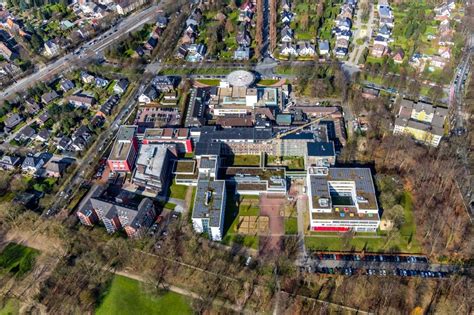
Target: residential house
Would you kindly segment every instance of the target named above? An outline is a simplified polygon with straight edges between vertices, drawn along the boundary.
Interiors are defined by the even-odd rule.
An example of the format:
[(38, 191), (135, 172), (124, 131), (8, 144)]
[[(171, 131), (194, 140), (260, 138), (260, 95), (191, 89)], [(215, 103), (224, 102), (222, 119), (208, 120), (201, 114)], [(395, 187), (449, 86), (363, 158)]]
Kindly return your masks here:
[(123, 78), (116, 82), (116, 83), (114, 86), (114, 92), (117, 94), (123, 94), (126, 90), (129, 84), (129, 83), (128, 79)]
[(352, 26), (352, 22), (351, 19), (342, 17), (337, 16), (339, 17), (337, 18), (336, 19), (336, 24), (337, 28), (338, 28), (342, 31), (346, 30), (350, 30)]
[(178, 83), (177, 77), (173, 76), (164, 76), (158, 75), (160, 76), (156, 76), (152, 79), (151, 84), (157, 91), (164, 92), (169, 92), (174, 91), (175, 88), (179, 82)]
[(298, 53), (295, 47), (289, 42), (285, 42), (282, 44), (282, 48), (280, 54), (284, 56), (297, 56), (298, 54)]
[(82, 82), (86, 84), (90, 84), (94, 83), (95, 79), (96, 78), (92, 75), (88, 73), (83, 71), (80, 75)]
[(95, 104), (95, 98), (88, 95), (79, 93), (79, 94), (72, 95), (67, 98), (69, 103), (77, 108), (84, 108), (88, 109), (89, 108)]
[(146, 3), (146, 0), (114, 0), (115, 4), (116, 4), (115, 8), (118, 14), (123, 15), (125, 15), (142, 6)]
[(51, 135), (49, 130), (45, 129), (42, 130), (37, 133), (35, 137), (36, 140), (44, 143), (44, 142), (48, 141)]
[(393, 57), (394, 62), (399, 64), (403, 63), (404, 57), (405, 57), (405, 53), (404, 53), (403, 49), (399, 48)]
[(58, 178), (62, 177), (66, 170), (69, 164), (65, 163), (60, 160), (49, 160), (44, 166), (44, 174), (43, 176), (47, 177), (51, 177)]
[(151, 36), (144, 45), (144, 47), (145, 49), (150, 51), (154, 49), (158, 44), (158, 39), (152, 36)]
[(388, 42), (386, 38), (379, 35), (377, 35), (374, 40), (374, 46), (377, 45), (382, 45), (386, 47), (388, 46)]
[(440, 69), (443, 69), (446, 65), (446, 60), (440, 56), (432, 56), (430, 60), (430, 66), (433, 67)]
[(55, 56), (59, 54), (59, 46), (53, 40), (49, 40), (44, 43), (45, 54), (50, 57)]
[(25, 100), (25, 108), (27, 112), (31, 115), (35, 115), (36, 114), (40, 111), (41, 107), (40, 106), (34, 99), (30, 98), (29, 98)]
[(203, 44), (193, 44), (188, 46), (188, 54), (186, 58), (186, 61), (191, 62), (200, 62), (204, 59), (206, 52), (206, 46)]
[(315, 50), (314, 46), (309, 43), (311, 42), (305, 41), (301, 41), (303, 42), (298, 42), (297, 47), (297, 51), (299, 56), (306, 56), (304, 57), (310, 56), (314, 56), (315, 54)]
[(236, 37), (237, 44), (238, 44), (245, 47), (250, 46), (251, 42), (251, 39), (246, 29), (241, 30), (243, 31), (239, 31)]
[(47, 105), (60, 96), (53, 90), (53, 91), (45, 93), (41, 96), (41, 99), (44, 104)]
[(86, 126), (82, 124), (72, 135), (72, 142), (69, 147), (75, 151), (83, 151), (86, 147), (92, 136), (90, 129)]
[(289, 26), (285, 26), (281, 31), (281, 42), (286, 43), (291, 43), (293, 39), (293, 32)]
[(155, 88), (151, 85), (149, 85), (143, 92), (139, 97), (138, 100), (141, 103), (148, 104), (152, 102), (158, 98), (158, 93)]
[(109, 83), (109, 81), (105, 79), (99, 77), (95, 77), (95, 81), (94, 79), (95, 85), (96, 87), (105, 88)]
[(8, 132), (12, 130), (17, 126), (23, 121), (23, 119), (19, 114), (15, 113), (13, 113), (5, 119), (4, 123), (5, 127), (5, 131)]
[(14, 59), (12, 58), (14, 54), (12, 50), (10, 50), (8, 46), (4, 43), (0, 41), (0, 55), (5, 59), (7, 60)]
[(330, 46), (328, 41), (326, 40), (322, 40), (324, 41), (319, 41), (318, 46), (320, 56), (321, 55), (328, 55), (330, 51)]
[(69, 137), (64, 136), (62, 137), (61, 137), (56, 146), (57, 149), (63, 151), (64, 151), (68, 150), (69, 146), (70, 145), (72, 141)]
[(391, 29), (386, 25), (384, 25), (378, 30), (377, 35), (380, 36), (381, 36), (387, 39), (387, 40), (390, 39), (391, 35)]
[(26, 126), (16, 135), (15, 140), (19, 142), (28, 141), (34, 138), (35, 134), (36, 134), (35, 130), (31, 127), (30, 126)]
[(156, 21), (156, 26), (160, 28), (165, 28), (167, 26), (168, 20), (166, 16), (162, 15), (158, 15), (156, 20), (157, 22)]
[(21, 162), (21, 158), (16, 156), (10, 155), (4, 155), (0, 160), (0, 167), (5, 170), (12, 170), (16, 168), (20, 163)]
[(177, 50), (175, 54), (175, 58), (180, 59), (184, 59), (186, 57), (188, 50), (186, 45), (179, 45)]
[(75, 84), (70, 80), (63, 78), (60, 82), (59, 84), (60, 88), (63, 92), (67, 92), (72, 89), (75, 88)]
[(293, 19), (294, 18), (294, 14), (292, 12), (288, 11), (283, 11), (281, 14), (281, 22), (285, 25), (289, 25)]
[(46, 111), (42, 113), (37, 119), (37, 120), (40, 125), (44, 125), (50, 118), (49, 113)]
[(394, 25), (394, 21), (393, 17), (382, 16), (384, 17), (380, 17), (379, 21), (379, 25), (385, 25), (392, 29), (393, 29)]
[(371, 54), (373, 57), (380, 58), (384, 56), (387, 50), (386, 46), (384, 45), (378, 44), (374, 44), (373, 48), (372, 46)]
[(33, 175), (37, 173), (45, 163), (45, 162), (42, 158), (33, 156), (26, 156), (21, 166), (22, 171)]
[(234, 51), (234, 59), (237, 60), (246, 60), (250, 59), (250, 48), (241, 46), (239, 46), (237, 50)]
[(449, 60), (451, 57), (451, 47), (440, 47), (438, 50), (438, 54), (443, 58), (447, 60)]

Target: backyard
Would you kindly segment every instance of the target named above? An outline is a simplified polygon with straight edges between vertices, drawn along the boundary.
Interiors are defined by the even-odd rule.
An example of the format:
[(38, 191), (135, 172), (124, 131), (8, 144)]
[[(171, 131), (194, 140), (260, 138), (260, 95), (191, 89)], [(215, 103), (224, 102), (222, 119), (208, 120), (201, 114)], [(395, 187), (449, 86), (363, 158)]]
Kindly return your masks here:
[(193, 314), (188, 300), (182, 295), (172, 292), (167, 292), (158, 296), (153, 296), (145, 292), (140, 283), (136, 280), (121, 276), (115, 276), (103, 300), (100, 305), (96, 310), (96, 315), (123, 314), (123, 315), (130, 314)]
[(182, 185), (178, 185), (173, 179), (173, 182), (171, 186), (169, 188), (169, 197), (172, 198), (184, 200), (185, 198), (188, 187), (189, 186)]

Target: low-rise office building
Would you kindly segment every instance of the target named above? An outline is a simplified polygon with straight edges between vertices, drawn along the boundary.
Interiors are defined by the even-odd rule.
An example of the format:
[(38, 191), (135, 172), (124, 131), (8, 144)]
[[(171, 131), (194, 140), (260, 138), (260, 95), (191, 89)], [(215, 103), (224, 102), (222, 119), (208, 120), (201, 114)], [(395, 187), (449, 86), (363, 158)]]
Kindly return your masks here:
[(379, 210), (373, 181), (371, 172), (369, 168), (339, 168), (309, 167), (307, 173), (307, 181), (309, 204), (310, 225), (312, 230), (324, 232), (346, 232), (351, 230), (359, 232), (375, 232), (380, 224)]
[(170, 178), (173, 160), (177, 155), (175, 147), (173, 145), (159, 144), (142, 144), (140, 147), (135, 167), (132, 178), (132, 183), (148, 192), (157, 193), (157, 194), (162, 192), (163, 188), (167, 187)]
[(109, 167), (111, 171), (116, 172), (131, 172), (133, 168), (135, 160), (138, 150), (138, 143), (136, 138), (137, 126), (129, 126), (125, 125), (120, 127), (115, 141), (107, 161)]

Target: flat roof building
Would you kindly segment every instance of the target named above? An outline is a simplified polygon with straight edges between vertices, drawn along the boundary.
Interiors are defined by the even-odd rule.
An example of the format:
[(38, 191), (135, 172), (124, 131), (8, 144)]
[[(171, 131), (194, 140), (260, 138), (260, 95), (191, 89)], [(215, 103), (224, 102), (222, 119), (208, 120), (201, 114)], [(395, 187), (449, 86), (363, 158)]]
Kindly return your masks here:
[(111, 171), (116, 172), (131, 172), (134, 164), (138, 149), (138, 143), (136, 138), (137, 126), (131, 126), (125, 125), (120, 127), (115, 141), (109, 156), (108, 159), (108, 165)]
[(147, 191), (158, 194), (162, 192), (164, 188), (168, 185), (171, 173), (172, 160), (176, 157), (176, 150), (174, 145), (170, 144), (142, 144), (139, 150), (138, 157), (136, 161), (136, 166), (132, 178), (132, 183)]
[(317, 231), (340, 232), (345, 232), (351, 230), (359, 232), (375, 232), (380, 225), (379, 210), (376, 194), (371, 172), (369, 168), (341, 168), (309, 167), (307, 173), (307, 182), (309, 202), (310, 222), (311, 229)]
[(193, 210), (192, 215), (193, 228), (198, 233), (207, 233), (212, 240), (217, 241), (221, 241), (223, 236), (224, 230), (225, 207), (226, 203), (226, 185), (224, 180), (215, 180), (202, 176), (198, 181)]

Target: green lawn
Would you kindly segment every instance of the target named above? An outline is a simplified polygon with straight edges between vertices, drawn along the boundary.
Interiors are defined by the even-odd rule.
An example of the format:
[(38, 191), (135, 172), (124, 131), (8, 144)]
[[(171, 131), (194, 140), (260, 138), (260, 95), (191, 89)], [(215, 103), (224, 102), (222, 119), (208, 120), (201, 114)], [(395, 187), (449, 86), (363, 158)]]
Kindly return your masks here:
[(290, 170), (303, 170), (304, 168), (304, 157), (289, 157), (291, 156), (284, 157), (268, 156), (268, 157), (267, 161), (269, 166), (285, 166)]
[(122, 315), (131, 314), (168, 314), (172, 315), (177, 314), (193, 314), (187, 298), (174, 292), (168, 292), (159, 296), (152, 296), (146, 293), (140, 286), (138, 281), (122, 276), (115, 276), (109, 289), (103, 301), (96, 311), (96, 315), (113, 315), (118, 314)]
[(0, 255), (0, 270), (2, 270), (13, 274), (19, 277), (23, 276), (31, 270), (35, 262), (35, 258), (40, 253), (36, 250), (22, 245), (11, 243), (9, 243), (3, 250)]
[[(235, 243), (251, 248), (258, 249), (258, 243), (259, 237), (256, 235), (245, 235), (239, 234), (235, 232), (238, 221), (240, 215), (255, 216), (259, 215), (259, 208), (255, 206), (251, 205), (247, 203), (242, 205), (242, 204), (238, 207), (233, 195), (230, 194), (228, 189), (225, 212), (224, 233), (224, 237), (222, 241), (223, 244), (228, 245)], [(241, 202), (245, 203), (245, 199), (251, 200), (255, 200), (254, 196), (242, 196)]]
[(264, 79), (257, 82), (258, 85), (262, 85), (267, 86), (275, 84), (279, 82), (279, 80), (273, 79)]
[(289, 217), (285, 219), (285, 234), (290, 235), (294, 235), (298, 233), (297, 220), (297, 218), (295, 217)]
[(260, 162), (260, 156), (258, 155), (235, 155), (229, 159), (231, 159), (231, 164), (234, 166), (259, 166)]
[(196, 82), (200, 82), (199, 83), (211, 86), (218, 86), (220, 84), (220, 80), (218, 79), (198, 79), (200, 80), (196, 80)]
[(4, 305), (1, 305), (0, 308), (0, 315), (14, 315), (19, 314), (19, 309), (20, 307), (19, 302), (17, 299), (9, 298), (11, 299), (6, 300)]
[(369, 238), (359, 237), (348, 240), (346, 245), (344, 238), (336, 236), (330, 237), (317, 237), (305, 236), (305, 244), (309, 250), (330, 251), (361, 251), (363, 250), (367, 252), (389, 252), (422, 253), (422, 249), (417, 245), (413, 244), (409, 247), (407, 245), (408, 238), (404, 237), (396, 238), (392, 240), (387, 244), (387, 241), (385, 237), (377, 238)]
[(184, 200), (185, 198), (188, 187), (189, 186), (181, 185), (177, 185), (175, 181), (173, 179), (173, 182), (169, 189), (170, 191), (170, 195), (169, 193), (170, 198), (174, 198)]

